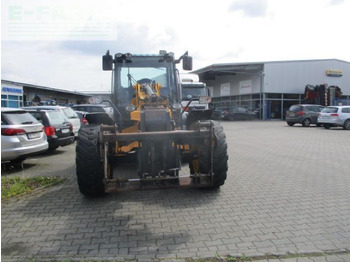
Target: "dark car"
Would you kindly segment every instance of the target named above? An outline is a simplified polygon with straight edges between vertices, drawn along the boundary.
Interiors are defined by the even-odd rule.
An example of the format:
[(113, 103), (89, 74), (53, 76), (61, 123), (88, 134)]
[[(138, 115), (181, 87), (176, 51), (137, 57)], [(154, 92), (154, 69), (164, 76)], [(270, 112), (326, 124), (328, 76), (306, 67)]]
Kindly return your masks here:
[(70, 107), (58, 106), (42, 105), (44, 106), (40, 106), (22, 107), (26, 110), (30, 109), (51, 110), (59, 110), (63, 112), (71, 123), (73, 127), (73, 132), (77, 138), (78, 135), (78, 132), (80, 128), (81, 124), (81, 121), (77, 113), (72, 109)]
[(113, 108), (104, 104), (77, 104), (79, 105), (75, 105), (71, 106), (72, 109), (76, 111), (79, 111), (89, 113), (107, 113), (113, 120), (114, 118), (114, 113)]
[(78, 116), (80, 120), (81, 126), (84, 125), (85, 125), (89, 124), (85, 117), (86, 113), (86, 112), (79, 111), (75, 111)]
[(54, 150), (61, 146), (66, 146), (71, 144), (74, 142), (75, 138), (72, 125), (67, 118), (63, 112), (59, 110), (32, 109), (25, 109), (32, 115), (40, 122), (44, 125), (48, 143), (49, 143), (49, 150)]
[(222, 116), (222, 111), (225, 109), (221, 108), (215, 108), (212, 112), (211, 119), (216, 120), (221, 120)]
[(307, 127), (311, 125), (312, 123), (318, 126), (322, 125), (317, 122), (318, 114), (323, 110), (324, 106), (312, 104), (299, 104), (295, 105), (292, 105), (289, 109), (286, 114), (286, 121), (289, 126), (293, 126), (297, 123), (302, 124), (302, 126)]
[(247, 110), (247, 109), (239, 107), (231, 107), (223, 110), (221, 114), (221, 118), (225, 120), (250, 120), (255, 119), (255, 113), (252, 113)]

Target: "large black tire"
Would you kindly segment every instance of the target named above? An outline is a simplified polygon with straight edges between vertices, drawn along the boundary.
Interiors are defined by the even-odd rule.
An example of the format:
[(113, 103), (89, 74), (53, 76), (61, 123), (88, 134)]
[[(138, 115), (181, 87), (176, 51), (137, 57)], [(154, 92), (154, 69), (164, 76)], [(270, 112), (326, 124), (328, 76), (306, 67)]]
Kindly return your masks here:
[[(214, 129), (214, 138), (215, 142), (213, 159), (213, 172), (214, 174), (212, 187), (216, 188), (224, 184), (227, 177), (228, 164), (227, 163), (228, 159), (226, 137), (223, 128), (219, 122), (213, 121)], [(211, 164), (210, 155), (210, 151), (204, 143), (198, 144), (198, 151), (199, 169), (200, 173), (209, 173)]]
[(350, 130), (350, 119), (349, 119), (345, 121), (343, 127), (344, 130)]
[(103, 164), (100, 158), (100, 147), (98, 139), (99, 135), (100, 127), (99, 125), (88, 125), (80, 127), (76, 148), (76, 173), (80, 192), (87, 196), (94, 196), (103, 195), (105, 192), (105, 187), (103, 181)]

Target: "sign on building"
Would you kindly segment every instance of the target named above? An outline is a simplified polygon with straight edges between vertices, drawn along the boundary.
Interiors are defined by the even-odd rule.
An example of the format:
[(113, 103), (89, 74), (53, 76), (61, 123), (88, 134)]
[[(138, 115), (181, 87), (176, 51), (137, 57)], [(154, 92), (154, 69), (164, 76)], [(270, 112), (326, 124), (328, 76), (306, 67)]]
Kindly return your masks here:
[(251, 94), (252, 92), (252, 80), (243, 80), (245, 81), (240, 81), (240, 86), (239, 84), (240, 91), (241, 96), (243, 94)]
[(1, 88), (1, 106), (3, 107), (7, 107), (18, 108), (22, 106), (23, 106), (23, 87), (19, 86), (6, 85), (2, 85)]
[(230, 96), (230, 83), (224, 83), (220, 85), (220, 96)]

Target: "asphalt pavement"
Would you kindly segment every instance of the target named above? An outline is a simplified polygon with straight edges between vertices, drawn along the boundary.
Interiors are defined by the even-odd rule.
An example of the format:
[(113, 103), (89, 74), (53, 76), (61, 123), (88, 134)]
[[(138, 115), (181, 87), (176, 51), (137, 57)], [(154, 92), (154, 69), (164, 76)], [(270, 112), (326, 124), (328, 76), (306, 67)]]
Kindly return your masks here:
[(227, 138), (229, 158), (228, 178), (220, 190), (182, 189), (123, 192), (96, 198), (87, 198), (80, 194), (75, 178), (75, 144), (61, 148), (48, 154), (28, 158), (22, 167), (3, 169), (2, 175), (27, 177), (43, 175), (67, 177), (64, 184), (4, 203), (1, 208), (1, 261), (96, 261), (132, 260), (143, 261), (161, 260), (166, 261), (225, 257), (233, 262), (237, 258), (247, 261), (328, 261), (350, 261), (350, 131), (312, 127), (306, 128), (299, 126), (289, 127), (284, 121), (254, 121), (250, 122), (222, 122)]

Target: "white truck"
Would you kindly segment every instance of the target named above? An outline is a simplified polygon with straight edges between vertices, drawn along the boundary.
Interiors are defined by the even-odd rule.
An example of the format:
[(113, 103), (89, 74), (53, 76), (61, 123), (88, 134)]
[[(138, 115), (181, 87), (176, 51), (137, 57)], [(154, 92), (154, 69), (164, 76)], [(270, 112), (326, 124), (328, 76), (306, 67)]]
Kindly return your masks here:
[(209, 105), (211, 103), (211, 99), (210, 92), (205, 83), (201, 82), (198, 82), (198, 76), (193, 74), (187, 74), (181, 77), (182, 97), (181, 106), (182, 104), (182, 119), (184, 124), (188, 126), (194, 121), (191, 120), (209, 120), (212, 112)]

